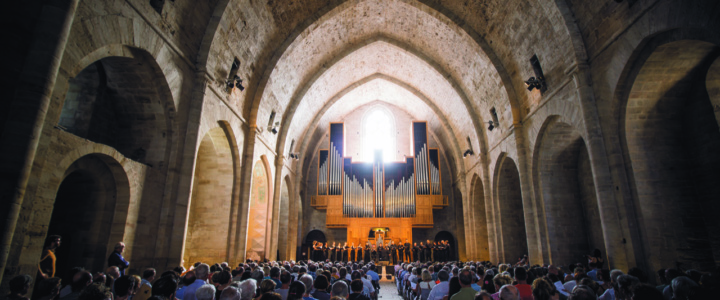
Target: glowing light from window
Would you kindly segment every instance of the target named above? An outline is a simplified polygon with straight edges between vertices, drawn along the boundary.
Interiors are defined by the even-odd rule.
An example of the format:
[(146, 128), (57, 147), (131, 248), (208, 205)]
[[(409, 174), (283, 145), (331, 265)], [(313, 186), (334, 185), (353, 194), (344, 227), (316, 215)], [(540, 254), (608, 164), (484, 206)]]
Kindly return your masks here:
[(393, 128), (390, 117), (385, 111), (378, 109), (372, 112), (365, 118), (364, 131), (363, 155), (364, 161), (370, 162), (374, 160), (374, 156), (375, 150), (383, 150), (383, 162), (395, 161), (395, 144), (392, 138), (392, 132)]

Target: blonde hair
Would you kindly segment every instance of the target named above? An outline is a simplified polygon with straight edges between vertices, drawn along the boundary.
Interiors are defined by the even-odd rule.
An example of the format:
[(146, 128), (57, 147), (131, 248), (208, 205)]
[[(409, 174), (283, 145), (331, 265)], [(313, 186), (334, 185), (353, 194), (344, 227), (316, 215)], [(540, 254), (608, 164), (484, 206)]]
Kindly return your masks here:
[(422, 272), (422, 276), (421, 274), (422, 281), (428, 281), (432, 280), (432, 277), (430, 273), (427, 269), (423, 269)]

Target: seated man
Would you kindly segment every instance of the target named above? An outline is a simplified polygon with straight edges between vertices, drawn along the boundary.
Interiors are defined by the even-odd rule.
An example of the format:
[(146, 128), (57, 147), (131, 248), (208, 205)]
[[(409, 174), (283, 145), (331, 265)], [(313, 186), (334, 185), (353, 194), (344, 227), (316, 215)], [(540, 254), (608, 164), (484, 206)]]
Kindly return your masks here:
[(363, 295), (364, 286), (363, 282), (359, 279), (356, 279), (351, 282), (351, 290), (352, 292), (349, 297), (348, 300), (369, 300), (371, 299), (364, 294)]

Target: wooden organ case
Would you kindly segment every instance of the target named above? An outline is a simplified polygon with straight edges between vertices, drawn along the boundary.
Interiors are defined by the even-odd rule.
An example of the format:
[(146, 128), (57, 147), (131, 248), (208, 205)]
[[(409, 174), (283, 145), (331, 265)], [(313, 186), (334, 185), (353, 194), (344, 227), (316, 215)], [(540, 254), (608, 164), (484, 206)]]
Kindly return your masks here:
[(397, 244), (404, 244), (406, 239), (412, 242), (412, 228), (433, 228), (433, 210), (445, 208), (448, 204), (448, 199), (442, 192), (439, 152), (437, 148), (428, 148), (427, 122), (415, 121), (412, 124), (412, 157), (406, 157), (404, 161), (383, 163), (381, 151), (376, 151), (374, 162), (352, 162), (352, 158), (344, 156), (344, 123), (330, 123), (329, 148), (319, 150), (317, 196), (312, 197), (310, 205), (319, 210), (326, 210), (326, 227), (331, 228), (347, 228), (347, 244), (364, 245), (368, 240), (372, 244), (376, 244), (376, 238), (369, 238), (371, 230), (384, 229), (384, 244), (392, 240)]

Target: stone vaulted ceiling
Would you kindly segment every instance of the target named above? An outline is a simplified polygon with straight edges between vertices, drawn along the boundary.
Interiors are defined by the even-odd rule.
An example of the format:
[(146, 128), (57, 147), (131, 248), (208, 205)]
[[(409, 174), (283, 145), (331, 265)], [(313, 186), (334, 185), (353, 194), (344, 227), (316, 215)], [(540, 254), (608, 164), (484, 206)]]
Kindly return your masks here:
[[(288, 153), (291, 139), (297, 142), (294, 150), (310, 160), (327, 128), (327, 123), (340, 119), (356, 108), (373, 101), (385, 102), (406, 111), (414, 118), (428, 121), (432, 132), (441, 142), (447, 155), (460, 162), (459, 155), (467, 148), (466, 137), (471, 139), (473, 148), (484, 152), (505, 137), (500, 131), (507, 131), (537, 103), (537, 96), (525, 91), (522, 79), (533, 75), (529, 63), (518, 65), (517, 61), (526, 62), (534, 53), (553, 68), (545, 71), (551, 73), (573, 62), (573, 52), (559, 11), (553, 1), (541, 1), (517, 3), (504, 1), (482, 1), (478, 3), (463, 3), (456, 1), (369, 0), (365, 1), (332, 1), (325, 3), (302, 1), (270, 1), (265, 3), (230, 1), (224, 11), (208, 56), (208, 69), (212, 69), (229, 55), (243, 58), (244, 64), (239, 73), (249, 80), (249, 87), (242, 100), (242, 111), (250, 123), (264, 128), (271, 112), (275, 111), (282, 124), (279, 134), (262, 133), (277, 153)], [(501, 120), (501, 129), (491, 133), (485, 130), (493, 106)], [(564, 56), (542, 54), (549, 52), (568, 53)], [(536, 41), (552, 37), (553, 43)], [(222, 35), (228, 35), (226, 43), (220, 43)], [(455, 166), (461, 173), (465, 166)], [(562, 41), (567, 41), (567, 47), (562, 47)]]

